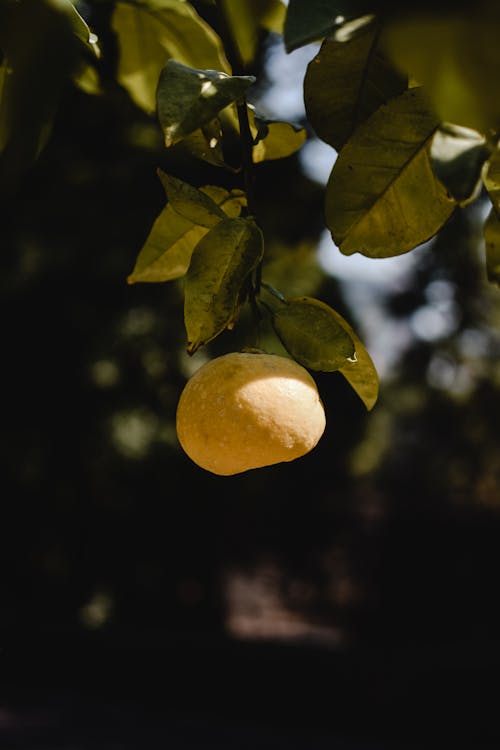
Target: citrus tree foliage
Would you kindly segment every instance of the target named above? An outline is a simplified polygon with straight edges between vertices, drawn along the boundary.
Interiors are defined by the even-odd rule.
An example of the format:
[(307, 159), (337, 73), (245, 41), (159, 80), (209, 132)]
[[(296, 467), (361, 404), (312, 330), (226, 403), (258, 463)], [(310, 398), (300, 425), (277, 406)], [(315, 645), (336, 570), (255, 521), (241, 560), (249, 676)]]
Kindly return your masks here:
[[(126, 90), (132, 102), (157, 123), (166, 149), (184, 148), (193, 158), (219, 169), (221, 178), (203, 186), (157, 169), (165, 194), (165, 206), (154, 221), (127, 279), (130, 284), (182, 281), (187, 352), (191, 355), (237, 324), (244, 305), (251, 309), (256, 327), (266, 318), (290, 357), (313, 371), (341, 372), (369, 410), (377, 402), (378, 377), (369, 354), (347, 321), (329, 305), (310, 297), (291, 298), (266, 283), (266, 242), (255, 210), (254, 177), (262, 162), (294, 155), (312, 131), (338, 154), (325, 190), (324, 218), (339, 252), (381, 258), (406, 253), (436, 235), (456, 209), (487, 195), (492, 206), (485, 224), (486, 270), (489, 280), (500, 284), (500, 97), (496, 96), (500, 73), (500, 9), (494, 0), (473, 4), (426, 2), (405, 4), (365, 0), (217, 0), (191, 3), (186, 0), (88, 0), (85, 4), (66, 0), (0, 0), (0, 187), (8, 193), (25, 174), (48, 140), (61, 89), (72, 82), (94, 96), (101, 95), (99, 64), (103, 50), (85, 8), (106, 7), (117, 50), (116, 82)], [(288, 53), (315, 41), (303, 83), (307, 127), (265, 119), (246, 99), (257, 81), (252, 71), (267, 33), (280, 34)]]

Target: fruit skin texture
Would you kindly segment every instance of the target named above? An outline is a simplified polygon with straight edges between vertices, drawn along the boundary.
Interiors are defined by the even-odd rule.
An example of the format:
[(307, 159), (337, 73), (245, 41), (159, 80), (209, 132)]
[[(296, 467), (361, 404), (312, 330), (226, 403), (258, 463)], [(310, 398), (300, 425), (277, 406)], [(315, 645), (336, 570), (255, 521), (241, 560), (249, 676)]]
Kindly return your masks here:
[(177, 436), (184, 451), (197, 465), (217, 475), (234, 475), (248, 470), (294, 460), (306, 454), (314, 448), (323, 434), (326, 424), (325, 412), (314, 380), (306, 369), (293, 360), (282, 356), (264, 353), (234, 352), (218, 357), (202, 365), (187, 382), (180, 396), (176, 417)]

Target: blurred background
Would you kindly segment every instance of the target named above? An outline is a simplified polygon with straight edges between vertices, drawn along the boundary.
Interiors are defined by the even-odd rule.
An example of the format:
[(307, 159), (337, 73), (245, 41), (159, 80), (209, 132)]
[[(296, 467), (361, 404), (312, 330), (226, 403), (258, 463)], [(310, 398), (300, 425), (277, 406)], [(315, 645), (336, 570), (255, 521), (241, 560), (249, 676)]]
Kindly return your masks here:
[[(228, 478), (211, 476), (183, 455), (175, 436), (175, 407), (185, 381), (204, 359), (245, 344), (237, 327), (191, 358), (186, 355), (181, 282), (127, 285), (126, 278), (166, 198), (155, 169), (190, 170), (184, 155), (165, 151), (158, 124), (132, 103), (126, 91), (104, 70), (104, 95), (95, 97), (73, 86), (65, 89), (49, 143), (15, 195), (3, 201), (1, 277), (3, 403), (1, 425), (2, 487), (0, 601), (0, 747), (74, 750), (161, 747), (184, 748), (428, 748), (464, 739), (475, 747), (498, 747), (500, 515), (500, 291), (486, 281), (481, 232), (482, 200), (456, 214), (436, 239), (404, 256), (384, 261), (342, 256), (323, 227), (323, 192), (336, 154), (312, 133), (298, 155), (259, 165), (257, 175), (258, 218), (267, 239), (264, 278), (288, 295), (311, 294), (334, 306), (353, 325), (371, 354), (382, 380), (378, 404), (370, 414), (341, 375), (314, 373), (329, 419), (319, 447), (301, 460)], [(301, 88), (305, 67), (317, 49), (313, 44), (286, 55), (280, 38), (268, 35), (256, 68), (255, 105), (269, 116), (305, 124)], [(216, 167), (196, 165), (192, 174), (198, 185), (221, 179)], [(101, 33), (110, 35), (103, 15)]]

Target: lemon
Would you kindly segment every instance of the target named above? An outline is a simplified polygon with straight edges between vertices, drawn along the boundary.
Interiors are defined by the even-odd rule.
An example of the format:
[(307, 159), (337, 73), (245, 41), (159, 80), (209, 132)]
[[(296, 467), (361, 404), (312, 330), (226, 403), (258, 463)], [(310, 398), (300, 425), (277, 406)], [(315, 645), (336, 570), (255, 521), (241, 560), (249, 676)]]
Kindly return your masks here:
[(176, 417), (177, 436), (184, 451), (199, 467), (218, 475), (234, 475), (248, 470), (294, 460), (310, 452), (320, 440), (326, 425), (325, 411), (313, 378), (305, 368), (293, 360), (283, 356), (265, 353), (231, 352), (209, 361), (201, 366), (186, 383), (178, 403)]

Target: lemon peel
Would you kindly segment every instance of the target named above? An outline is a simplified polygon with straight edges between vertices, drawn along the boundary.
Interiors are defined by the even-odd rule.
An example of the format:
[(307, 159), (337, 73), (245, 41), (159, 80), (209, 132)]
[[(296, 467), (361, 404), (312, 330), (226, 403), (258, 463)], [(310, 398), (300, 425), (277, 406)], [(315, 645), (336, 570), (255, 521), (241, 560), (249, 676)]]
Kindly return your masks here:
[(176, 423), (177, 436), (184, 451), (198, 466), (214, 474), (227, 476), (283, 462), (292, 461), (310, 452), (317, 444), (323, 434), (326, 424), (325, 412), (315, 381), (309, 372), (294, 360), (278, 355), (264, 353), (232, 352), (206, 362), (188, 380), (182, 392), (177, 406)]

